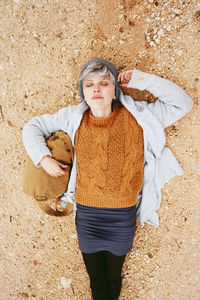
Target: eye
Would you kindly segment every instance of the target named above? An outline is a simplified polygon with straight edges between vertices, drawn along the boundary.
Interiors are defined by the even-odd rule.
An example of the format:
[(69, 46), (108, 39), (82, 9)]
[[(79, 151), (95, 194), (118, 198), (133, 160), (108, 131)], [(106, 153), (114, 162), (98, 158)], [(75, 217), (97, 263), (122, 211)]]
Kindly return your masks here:
[(108, 82), (103, 82), (101, 83), (103, 86), (107, 86), (108, 84)]
[(87, 83), (83, 85), (85, 86), (83, 87), (88, 87), (92, 86), (92, 83)]

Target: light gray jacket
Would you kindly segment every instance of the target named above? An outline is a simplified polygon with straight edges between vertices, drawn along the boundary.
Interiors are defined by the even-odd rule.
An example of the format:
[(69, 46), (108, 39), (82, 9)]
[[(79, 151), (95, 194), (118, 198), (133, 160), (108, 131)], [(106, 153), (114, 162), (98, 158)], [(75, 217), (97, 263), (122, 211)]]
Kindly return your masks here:
[[(143, 226), (144, 222), (155, 226), (159, 226), (159, 220), (156, 211), (159, 208), (161, 200), (161, 189), (165, 183), (176, 175), (183, 175), (183, 170), (169, 148), (165, 147), (166, 138), (165, 140), (164, 128), (170, 125), (178, 120), (191, 110), (193, 102), (189, 96), (179, 87), (170, 81), (151, 74), (145, 73), (135, 69), (128, 86), (134, 88), (141, 90), (147, 90), (159, 99), (155, 103), (150, 103), (143, 101), (136, 102), (129, 96), (125, 96), (121, 91), (120, 98), (121, 102), (134, 117), (143, 129), (144, 141), (144, 179), (142, 191), (138, 195), (137, 212), (138, 218)], [(39, 167), (39, 163), (43, 156), (51, 154), (45, 143), (45, 138), (47, 138), (54, 132), (58, 130), (63, 130), (69, 134), (74, 145), (76, 131), (80, 124), (84, 112), (88, 107), (85, 101), (80, 104), (60, 109), (56, 114), (47, 114), (34, 118), (26, 124), (23, 130), (23, 140), (25, 148), (35, 165)], [(75, 204), (75, 194), (77, 170), (76, 165), (76, 155), (75, 158), (67, 191), (64, 194), (61, 199), (61, 205), (64, 207), (68, 201)]]

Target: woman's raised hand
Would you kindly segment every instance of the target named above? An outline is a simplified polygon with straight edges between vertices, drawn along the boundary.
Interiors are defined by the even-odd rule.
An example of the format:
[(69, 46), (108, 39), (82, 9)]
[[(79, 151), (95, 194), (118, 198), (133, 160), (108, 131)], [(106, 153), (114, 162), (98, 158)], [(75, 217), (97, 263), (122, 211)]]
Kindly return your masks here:
[(129, 82), (130, 81), (132, 76), (133, 70), (126, 70), (128, 71), (121, 72), (118, 76), (118, 82), (122, 82), (119, 84), (122, 86), (127, 86)]
[(58, 177), (64, 175), (65, 173), (63, 169), (67, 168), (70, 166), (61, 163), (56, 160), (53, 158), (49, 156), (44, 156), (40, 163), (44, 170), (50, 175), (54, 177)]

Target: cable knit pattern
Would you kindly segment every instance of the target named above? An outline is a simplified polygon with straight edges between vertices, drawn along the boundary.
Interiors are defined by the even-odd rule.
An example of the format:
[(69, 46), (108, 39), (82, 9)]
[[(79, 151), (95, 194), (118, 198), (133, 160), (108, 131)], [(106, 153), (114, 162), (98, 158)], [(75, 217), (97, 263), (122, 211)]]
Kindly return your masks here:
[(80, 204), (98, 207), (107, 207), (114, 208), (127, 207), (135, 205), (137, 201), (137, 193), (141, 190), (143, 181), (143, 151), (144, 147), (143, 138), (143, 133), (142, 129), (133, 116), (119, 103), (113, 104), (113, 111), (109, 117), (101, 119), (93, 117), (89, 109), (85, 112), (79, 128), (76, 133), (75, 149), (77, 157), (77, 165), (78, 171), (76, 192), (75, 196), (76, 202)]

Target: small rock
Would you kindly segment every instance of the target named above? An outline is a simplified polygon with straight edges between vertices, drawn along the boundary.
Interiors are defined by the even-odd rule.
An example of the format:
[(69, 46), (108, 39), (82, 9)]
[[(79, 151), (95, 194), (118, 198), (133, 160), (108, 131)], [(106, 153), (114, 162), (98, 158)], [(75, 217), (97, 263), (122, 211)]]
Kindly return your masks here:
[(77, 238), (76, 237), (76, 234), (71, 234), (70, 238), (71, 237), (73, 239)]
[(145, 48), (148, 49), (150, 47), (149, 42), (149, 41), (145, 43)]
[(69, 288), (72, 282), (72, 280), (70, 279), (66, 279), (65, 277), (61, 277), (60, 280), (61, 283), (64, 289)]
[(28, 299), (29, 295), (28, 297), (28, 293), (21, 293), (19, 294), (23, 297), (21, 298)]
[(166, 29), (169, 33), (171, 30), (171, 25), (168, 25), (166, 28)]
[(175, 59), (172, 55), (171, 60), (171, 62), (174, 63), (175, 61)]
[(151, 23), (152, 21), (152, 19), (148, 18), (147, 17), (146, 22)]
[(7, 120), (7, 122), (9, 126), (13, 126), (13, 123), (11, 121)]
[(15, 43), (16, 40), (15, 39), (12, 35), (10, 38), (11, 43)]
[(179, 9), (175, 8), (171, 10), (173, 11), (173, 13), (177, 15), (180, 15), (184, 13)]
[(148, 253), (148, 257), (151, 258), (153, 258), (153, 255), (150, 253)]
[(153, 32), (155, 33), (153, 34), (156, 34), (158, 30), (158, 28), (154, 28)]
[(129, 26), (135, 26), (135, 24), (133, 20), (129, 20)]
[(160, 39), (158, 38), (156, 38), (155, 41), (156, 44), (160, 44)]
[(151, 40), (150, 36), (146, 36), (147, 41), (150, 42)]
[(159, 35), (157, 36), (164, 37), (164, 33), (163, 29), (160, 29), (157, 34)]
[(61, 48), (61, 53), (65, 53), (67, 49), (64, 47)]
[(177, 50), (177, 54), (180, 56), (182, 56), (183, 52), (183, 50)]

